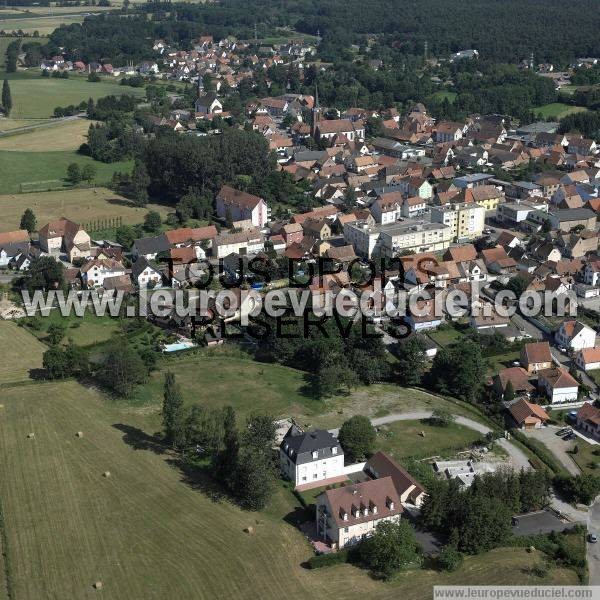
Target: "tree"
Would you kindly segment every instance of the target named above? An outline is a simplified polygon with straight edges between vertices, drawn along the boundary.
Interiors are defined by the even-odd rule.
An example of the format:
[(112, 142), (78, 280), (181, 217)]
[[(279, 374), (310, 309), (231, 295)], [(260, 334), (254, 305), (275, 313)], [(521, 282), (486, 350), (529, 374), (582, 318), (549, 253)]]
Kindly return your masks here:
[(460, 518), (459, 531), (460, 538), (459, 549), (470, 554), (475, 554), (487, 551), (504, 543), (511, 535), (510, 521), (511, 517), (511, 512), (504, 502), (497, 498), (489, 498), (476, 495), (465, 495), (465, 502), (458, 508), (461, 514)]
[(135, 230), (132, 226), (127, 225), (123, 225), (118, 227), (116, 231), (116, 241), (127, 250), (131, 248), (136, 238), (138, 237)]
[(25, 277), (25, 284), (28, 290), (31, 291), (38, 289), (46, 291), (60, 289), (65, 287), (64, 267), (62, 263), (49, 256), (43, 256), (32, 259)]
[(449, 544), (444, 547), (438, 558), (438, 563), (441, 569), (447, 571), (456, 571), (462, 565), (464, 558), (463, 554), (458, 551), (454, 545)]
[(5, 116), (9, 116), (12, 109), (12, 101), (11, 92), (8, 80), (6, 78), (3, 83), (2, 92), (2, 105), (5, 115)]
[(21, 218), (20, 225), (20, 229), (28, 231), (30, 234), (35, 231), (37, 222), (34, 212), (28, 207), (24, 212)]
[(555, 485), (561, 493), (565, 496), (567, 500), (578, 503), (590, 504), (600, 492), (600, 476), (588, 474), (582, 474), (572, 477), (559, 477), (555, 478)]
[(239, 451), (239, 435), (236, 422), (236, 415), (234, 409), (230, 406), (223, 407), (223, 442), (222, 446), (215, 456), (213, 465), (216, 476), (220, 478), (230, 489), (233, 488), (235, 481), (235, 474)]
[(63, 339), (65, 335), (66, 329), (65, 325), (62, 323), (54, 323), (50, 324), (47, 330), (48, 337), (47, 338), (50, 345), (55, 346), (59, 344)]
[(509, 380), (506, 385), (504, 393), (504, 400), (507, 401), (511, 401), (513, 400), (515, 396), (514, 387), (511, 381)]
[(438, 408), (438, 409), (433, 410), (430, 420), (432, 424), (443, 427), (447, 427), (448, 426), (455, 421), (455, 417), (447, 410)]
[(355, 415), (343, 423), (340, 429), (338, 438), (349, 461), (353, 462), (357, 462), (366, 458), (373, 453), (376, 437), (376, 432), (369, 419), (362, 415)]
[(429, 376), (432, 386), (440, 392), (453, 395), (463, 400), (473, 402), (477, 397), (485, 381), (486, 364), (481, 352), (481, 348), (474, 342), (466, 340), (451, 345), (441, 349), (435, 356)]
[(67, 168), (67, 172), (66, 177), (69, 182), (75, 185), (81, 182), (82, 178), (81, 169), (77, 163), (70, 163)]
[(360, 551), (361, 558), (368, 567), (375, 573), (389, 579), (400, 570), (420, 560), (420, 548), (416, 541), (413, 530), (407, 520), (402, 519), (398, 522), (385, 521), (378, 524), (374, 534), (363, 542)]
[(94, 164), (86, 164), (83, 168), (81, 172), (81, 179), (89, 183), (93, 181), (96, 176), (97, 170)]
[(236, 464), (234, 492), (241, 506), (251, 510), (260, 510), (264, 508), (271, 496), (275, 480), (275, 474), (272, 462), (268, 454), (251, 446), (243, 449), (240, 453)]
[(184, 419), (183, 400), (180, 388), (175, 379), (175, 375), (169, 371), (165, 373), (163, 393), (162, 418), (164, 435), (166, 440), (171, 443), (173, 447), (180, 446), (184, 436)]
[(144, 227), (146, 230), (151, 232), (160, 229), (162, 221), (161, 217), (159, 213), (155, 211), (150, 211), (145, 215), (144, 222)]
[(421, 335), (412, 335), (404, 343), (399, 346), (398, 356), (398, 360), (396, 364), (396, 372), (401, 384), (407, 386), (415, 386), (420, 384), (427, 365), (426, 360), (425, 347), (425, 343)]
[(150, 183), (150, 178), (144, 164), (136, 160), (131, 177), (131, 189), (130, 193), (136, 204), (143, 207), (148, 201), (148, 187)]
[(146, 366), (138, 353), (129, 344), (121, 342), (115, 342), (108, 347), (104, 356), (100, 363), (99, 376), (105, 385), (119, 395), (125, 397), (130, 397), (138, 384), (145, 382), (148, 374)]
[(49, 379), (60, 379), (69, 376), (70, 372), (67, 356), (63, 349), (55, 345), (45, 352), (43, 356), (43, 366)]

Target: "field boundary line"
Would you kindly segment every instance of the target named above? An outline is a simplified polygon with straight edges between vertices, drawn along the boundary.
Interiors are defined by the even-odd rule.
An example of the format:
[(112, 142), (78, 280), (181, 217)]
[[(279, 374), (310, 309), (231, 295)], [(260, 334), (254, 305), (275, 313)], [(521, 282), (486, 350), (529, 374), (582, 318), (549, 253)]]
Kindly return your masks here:
[(14, 587), (10, 565), (10, 559), (7, 534), (2, 501), (0, 497), (0, 550), (3, 560), (3, 569), (4, 573), (3, 582), (0, 589), (3, 589), (3, 595), (9, 600), (14, 600)]

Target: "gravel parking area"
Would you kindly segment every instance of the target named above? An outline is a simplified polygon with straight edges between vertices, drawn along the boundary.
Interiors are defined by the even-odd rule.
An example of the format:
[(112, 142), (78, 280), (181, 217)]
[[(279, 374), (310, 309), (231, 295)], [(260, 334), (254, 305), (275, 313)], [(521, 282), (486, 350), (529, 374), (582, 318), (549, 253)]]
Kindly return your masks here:
[(523, 433), (529, 437), (535, 438), (545, 444), (552, 453), (568, 471), (571, 475), (577, 475), (581, 472), (578, 467), (566, 450), (572, 450), (576, 443), (576, 439), (580, 443), (585, 443), (575, 438), (575, 440), (565, 441), (555, 433), (562, 427), (552, 426), (547, 426), (539, 429), (523, 431)]

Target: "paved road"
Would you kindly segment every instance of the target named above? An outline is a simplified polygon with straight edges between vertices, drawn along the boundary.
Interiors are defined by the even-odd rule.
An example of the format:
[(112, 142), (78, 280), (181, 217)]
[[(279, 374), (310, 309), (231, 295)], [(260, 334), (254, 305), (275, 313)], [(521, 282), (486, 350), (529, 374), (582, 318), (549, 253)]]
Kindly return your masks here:
[(67, 117), (54, 118), (45, 122), (29, 125), (7, 130), (2, 130), (2, 121), (0, 118), (0, 137), (8, 137), (20, 133), (24, 133), (37, 130), (38, 129), (53, 127), (62, 123), (82, 118), (86, 114), (82, 112), (76, 115), (66, 116)]
[(578, 475), (581, 471), (567, 450), (572, 450), (575, 445), (575, 441), (571, 440), (567, 441), (556, 435), (556, 432), (561, 428), (556, 426), (549, 425), (540, 429), (530, 430), (523, 433), (527, 436), (531, 437), (540, 441), (548, 448), (555, 457), (567, 470), (572, 475)]
[[(587, 556), (589, 571), (589, 585), (600, 585), (600, 541), (595, 544), (588, 543)], [(588, 512), (588, 532), (596, 534), (600, 539), (600, 496), (598, 496)]]

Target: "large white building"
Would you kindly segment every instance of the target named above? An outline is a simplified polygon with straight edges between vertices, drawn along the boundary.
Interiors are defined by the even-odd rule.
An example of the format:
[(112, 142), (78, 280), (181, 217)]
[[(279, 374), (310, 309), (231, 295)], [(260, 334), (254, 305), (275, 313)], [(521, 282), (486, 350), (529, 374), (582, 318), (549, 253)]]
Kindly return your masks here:
[(485, 208), (475, 203), (456, 203), (432, 208), (431, 215), (431, 219), (433, 223), (441, 223), (447, 226), (451, 229), (454, 241), (459, 242), (470, 240), (481, 236), (485, 225)]
[(563, 322), (555, 334), (556, 342), (561, 346), (571, 349), (575, 352), (579, 351), (585, 348), (591, 348), (595, 347), (596, 333), (593, 329), (578, 321), (571, 319)]
[(267, 223), (269, 216), (269, 211), (266, 202), (262, 198), (236, 189), (229, 186), (223, 186), (216, 196), (216, 208), (218, 217), (226, 221), (232, 222), (250, 220), (255, 227), (264, 227)]
[(261, 232), (254, 228), (249, 230), (233, 233), (222, 233), (217, 236), (213, 243), (213, 256), (219, 258), (223, 258), (232, 253), (244, 255), (257, 253), (264, 249), (264, 241)]
[(444, 224), (419, 221), (405, 220), (406, 221), (375, 225), (371, 225), (365, 221), (344, 224), (344, 237), (347, 243), (352, 245), (358, 255), (368, 258), (375, 256), (393, 257), (398, 253), (405, 250), (411, 250), (416, 253), (440, 251), (448, 248), (453, 240), (452, 229)]
[(344, 474), (344, 452), (336, 437), (324, 430), (314, 430), (305, 432), (295, 425), (292, 425), (284, 437), (280, 445), (280, 466), (283, 476), (292, 481), (296, 487), (328, 479), (339, 477)]

